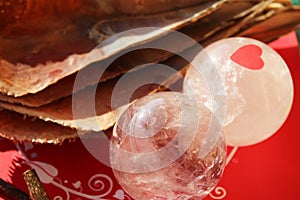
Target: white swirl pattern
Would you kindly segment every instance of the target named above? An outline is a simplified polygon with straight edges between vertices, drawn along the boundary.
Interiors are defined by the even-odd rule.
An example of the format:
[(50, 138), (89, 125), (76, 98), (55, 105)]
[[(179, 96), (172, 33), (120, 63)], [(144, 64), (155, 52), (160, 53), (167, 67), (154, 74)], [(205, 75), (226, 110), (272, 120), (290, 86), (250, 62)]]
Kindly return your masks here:
[[(112, 193), (113, 187), (113, 180), (108, 175), (102, 174), (96, 174), (91, 177), (88, 182), (88, 185), (91, 190), (97, 192), (102, 192), (102, 194), (96, 195), (87, 194), (73, 189), (65, 186), (59, 178), (55, 176), (55, 171), (59, 171), (54, 166), (49, 164), (30, 160), (26, 155), (24, 151), (27, 151), (29, 146), (25, 144), (24, 150), (20, 146), (19, 144), (16, 144), (16, 147), (24, 159), (26, 164), (31, 166), (32, 168), (36, 170), (42, 182), (46, 184), (50, 184), (55, 186), (65, 192), (66, 196), (65, 198), (61, 196), (55, 196), (52, 200), (70, 200), (70, 194), (85, 198), (93, 200), (93, 199), (106, 200), (113, 198), (117, 200), (132, 200), (122, 189), (118, 189), (115, 193)], [(228, 195), (226, 189), (221, 186), (216, 186), (213, 191), (209, 194), (210, 198), (218, 200), (223, 199)], [(228, 165), (236, 152), (238, 151), (238, 147), (234, 147), (230, 153), (227, 158), (226, 165)], [(34, 148), (32, 145), (29, 149)], [(107, 181), (108, 185), (104, 183)], [(81, 184), (78, 180), (77, 182)], [(106, 189), (107, 185), (109, 187)]]
[(219, 199), (224, 199), (226, 197), (227, 193), (227, 192), (223, 187), (219, 186), (217, 186), (209, 195), (212, 199), (221, 200)]
[[(71, 194), (77, 196), (77, 199), (82, 199), (79, 197), (92, 200), (96, 199), (101, 200), (112, 200), (112, 198), (119, 200), (133, 200), (129, 196), (125, 194), (123, 190), (120, 189), (113, 193), (113, 180), (108, 175), (102, 174), (96, 174), (91, 177), (88, 182), (89, 189), (96, 192), (101, 192), (101, 194), (95, 195), (88, 194), (81, 191), (78, 191), (62, 184), (62, 181), (58, 177), (54, 176), (52, 171), (59, 171), (54, 166), (49, 164), (30, 160), (26, 155), (24, 151), (19, 144), (16, 144), (16, 147), (24, 159), (24, 163), (30, 166), (37, 171), (39, 177), (42, 183), (46, 184), (50, 184), (64, 191), (67, 196), (63, 197), (58, 195), (53, 198), (53, 200), (71, 200)], [(76, 182), (81, 184), (80, 180)]]

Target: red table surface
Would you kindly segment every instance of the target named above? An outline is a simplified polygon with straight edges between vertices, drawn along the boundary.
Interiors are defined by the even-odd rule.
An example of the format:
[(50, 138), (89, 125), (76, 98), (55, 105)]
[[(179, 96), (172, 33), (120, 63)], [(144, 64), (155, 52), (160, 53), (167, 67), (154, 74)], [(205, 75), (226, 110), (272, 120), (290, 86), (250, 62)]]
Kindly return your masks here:
[[(270, 44), (284, 59), (289, 67), (293, 78), (295, 91), (293, 107), (287, 120), (277, 133), (270, 138), (256, 145), (237, 148), (235, 154), (230, 152), (233, 150), (229, 147), (228, 153), (233, 156), (226, 167), (224, 174), (218, 186), (207, 199), (246, 200), (296, 200), (300, 199), (300, 137), (299, 133), (300, 103), (300, 58), (295, 33), (293, 32)], [(73, 142), (67, 142), (60, 146), (32, 144), (27, 143), (19, 145), (5, 139), (0, 139), (0, 177), (27, 192), (26, 186), (24, 182), (22, 173), (29, 168), (34, 168), (38, 173), (50, 197), (55, 200), (66, 199), (78, 200), (89, 199), (131, 199), (120, 187), (114, 177), (110, 168), (105, 166), (100, 163), (85, 149), (80, 140)]]

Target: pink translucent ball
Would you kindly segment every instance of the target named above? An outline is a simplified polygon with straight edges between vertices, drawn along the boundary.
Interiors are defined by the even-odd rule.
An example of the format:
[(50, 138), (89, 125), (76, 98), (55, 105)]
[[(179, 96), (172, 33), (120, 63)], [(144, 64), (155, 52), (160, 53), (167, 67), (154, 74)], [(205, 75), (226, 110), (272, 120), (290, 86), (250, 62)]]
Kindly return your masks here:
[[(197, 57), (197, 66), (190, 67), (185, 77), (184, 84), (184, 92), (188, 94), (194, 94), (198, 99), (199, 103), (207, 105), (216, 115), (223, 124), (226, 143), (233, 146), (242, 146), (256, 144), (268, 138), (276, 132), (285, 121), (290, 111), (293, 100), (293, 82), (288, 68), (283, 59), (271, 48), (267, 45), (259, 41), (248, 38), (228, 38), (217, 41), (206, 47)], [(208, 89), (207, 81), (215, 85), (219, 85), (222, 81), (223, 87)], [(216, 73), (211, 73), (213, 67), (219, 75), (220, 79), (217, 78)], [(220, 110), (221, 107), (225, 107), (225, 117)], [(224, 98), (224, 102), (217, 100)], [(205, 73), (199, 74), (203, 69)]]
[(169, 92), (162, 92), (144, 97), (135, 102), (121, 115), (116, 124), (111, 139), (110, 156), (111, 164), (115, 176), (119, 183), (126, 192), (135, 199), (201, 199), (205, 197), (216, 185), (221, 177), (225, 164), (226, 148), (222, 134), (220, 124), (207, 108), (203, 106), (197, 106), (194, 100), (181, 93)]

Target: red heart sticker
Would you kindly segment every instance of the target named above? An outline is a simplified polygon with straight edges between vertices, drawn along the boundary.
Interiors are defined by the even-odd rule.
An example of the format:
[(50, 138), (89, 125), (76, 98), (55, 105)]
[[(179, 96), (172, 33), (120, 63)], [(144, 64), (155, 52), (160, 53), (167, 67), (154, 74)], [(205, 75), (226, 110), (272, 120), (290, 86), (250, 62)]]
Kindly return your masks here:
[(262, 69), (264, 65), (264, 61), (261, 58), (262, 50), (259, 46), (251, 44), (240, 47), (235, 53), (234, 52), (230, 58), (231, 60), (240, 65), (249, 69), (256, 70)]

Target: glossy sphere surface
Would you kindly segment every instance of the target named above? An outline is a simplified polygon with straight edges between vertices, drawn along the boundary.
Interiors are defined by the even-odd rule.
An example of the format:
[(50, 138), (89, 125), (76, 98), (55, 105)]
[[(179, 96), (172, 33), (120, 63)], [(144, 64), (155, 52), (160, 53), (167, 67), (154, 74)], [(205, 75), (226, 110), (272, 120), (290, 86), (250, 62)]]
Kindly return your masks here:
[(113, 135), (111, 139), (110, 155), (111, 165), (116, 178), (125, 191), (135, 199), (201, 199), (207, 195), (217, 183), (221, 176), (225, 165), (226, 149), (219, 122), (214, 118), (209, 110), (203, 106), (197, 106), (192, 99), (182, 93), (166, 92), (152, 94), (140, 99), (134, 103), (121, 115), (114, 128)]
[[(205, 48), (200, 54), (199, 65), (196, 67), (191, 67), (187, 72), (184, 83), (184, 92), (190, 94), (194, 93), (197, 97), (199, 102), (207, 105), (211, 110), (216, 111), (225, 106), (225, 117), (219, 121), (223, 121), (224, 129), (224, 133), (227, 144), (234, 146), (242, 146), (255, 144), (268, 138), (272, 135), (279, 129), (286, 119), (290, 111), (293, 99), (293, 82), (289, 71), (283, 59), (272, 49), (267, 45), (254, 39), (244, 38), (227, 38), (216, 42)], [(206, 83), (205, 78), (197, 73), (202, 68), (208, 68), (216, 68), (221, 79), (224, 87), (217, 92), (213, 99)], [(217, 104), (215, 98), (225, 97), (224, 105)], [(216, 75), (207, 74), (211, 76), (208, 80), (214, 81), (210, 78)], [(222, 115), (218, 112), (217, 117)]]

